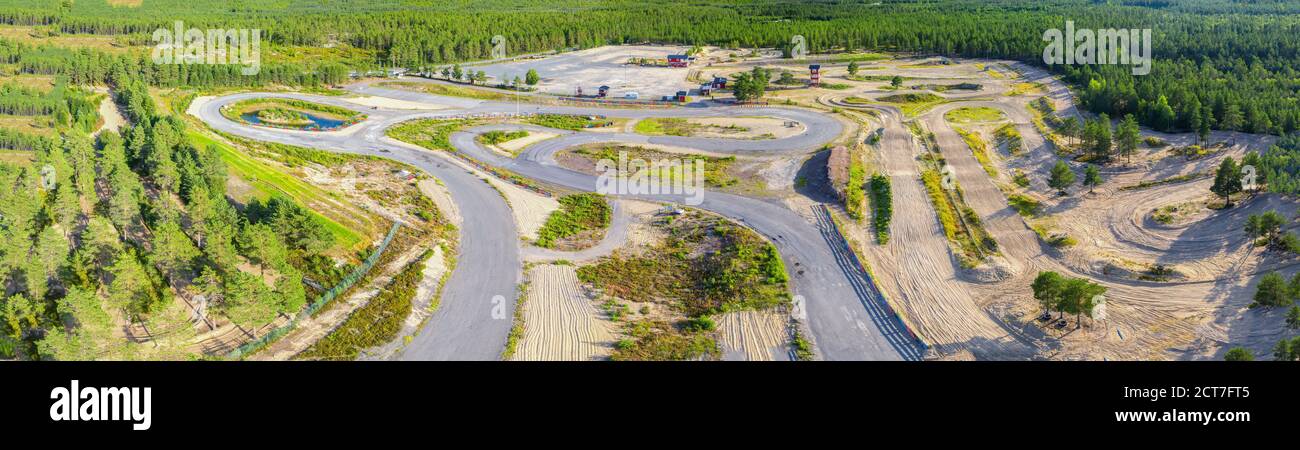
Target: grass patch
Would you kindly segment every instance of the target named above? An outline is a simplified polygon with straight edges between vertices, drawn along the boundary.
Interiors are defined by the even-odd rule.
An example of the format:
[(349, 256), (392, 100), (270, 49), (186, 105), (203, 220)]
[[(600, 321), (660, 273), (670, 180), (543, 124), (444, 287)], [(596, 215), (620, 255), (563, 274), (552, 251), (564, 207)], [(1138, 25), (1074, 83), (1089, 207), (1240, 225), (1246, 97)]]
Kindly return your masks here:
[(1035, 82), (1020, 82), (1012, 85), (1010, 89), (1006, 92), (1005, 96), (1037, 95), (1045, 93), (1043, 84)]
[(647, 321), (630, 322), (627, 326), (628, 338), (616, 342), (614, 350), (611, 355), (611, 359), (617, 361), (679, 361), (703, 359), (715, 359), (721, 355), (721, 347), (708, 332), (690, 327), (686, 323), (672, 324), (661, 321)]
[(403, 323), (412, 311), (413, 299), (419, 284), (423, 278), (424, 263), (434, 252), (426, 251), (422, 256), (414, 260), (392, 279), (390, 283), (368, 302), (353, 312), (345, 321), (329, 334), (298, 355), (293, 359), (355, 360), (364, 349), (385, 344), (396, 338), (401, 329)]
[(1018, 193), (1007, 195), (1008, 204), (1017, 211), (1022, 216), (1028, 218), (1036, 217), (1039, 213), (1041, 205), (1040, 202), (1030, 197)]
[(945, 119), (953, 123), (965, 124), (981, 122), (995, 122), (1007, 119), (1001, 110), (989, 107), (963, 107), (949, 111), (945, 115)]
[(951, 194), (947, 193), (942, 185), (942, 176), (933, 164), (922, 171), (922, 180), (947, 239), (956, 247), (959, 260), (964, 268), (974, 267), (982, 260), (985, 251), (997, 252), (997, 244), (982, 226), (982, 222), (976, 213), (962, 203), (960, 187), (952, 180), (954, 187)]
[[(683, 165), (694, 164), (698, 160), (703, 162), (705, 184), (710, 187), (723, 188), (738, 184), (741, 180), (732, 173), (732, 167), (737, 158), (733, 156), (719, 157), (674, 153), (645, 148), (620, 145), (595, 145), (576, 148), (573, 153), (587, 158), (594, 162), (601, 160), (619, 161), (621, 152), (626, 152), (628, 160), (639, 159), (649, 162), (665, 160), (669, 161), (680, 160)], [(658, 175), (666, 175), (666, 179), (671, 180), (675, 176), (670, 169)], [(651, 178), (657, 174), (650, 174)]]
[(1008, 123), (1001, 126), (994, 131), (995, 139), (999, 145), (1004, 145), (1009, 155), (1020, 155), (1023, 151), (1023, 140), (1022, 136), (1016, 127), (1012, 124)]
[(243, 123), (250, 123), (242, 116), (254, 113), (262, 123), (258, 125), (292, 128), (303, 128), (311, 126), (314, 122), (306, 116), (311, 115), (327, 119), (343, 121), (335, 128), (342, 128), (365, 119), (367, 115), (346, 108), (287, 98), (270, 97), (244, 100), (223, 106), (220, 111), (223, 116), (232, 121)]
[(366, 247), (370, 243), (366, 236), (379, 233), (367, 212), (338, 200), (336, 196), (262, 162), (227, 145), (189, 129), (185, 134), (191, 144), (199, 148), (215, 147), (231, 174), (243, 180), (254, 188), (253, 197), (264, 202), (276, 194), (282, 194), (307, 207), (335, 238), (335, 244), (349, 252)]
[(691, 210), (684, 215), (663, 217), (656, 225), (666, 228), (667, 238), (637, 255), (618, 253), (603, 257), (594, 264), (578, 268), (578, 278), (606, 295), (634, 302), (652, 302), (665, 304), (691, 317), (748, 309), (764, 309), (789, 303), (786, 269), (776, 248), (749, 229), (735, 225), (722, 218)]
[(992, 162), (988, 151), (988, 147), (981, 135), (977, 132), (973, 131), (968, 131), (961, 128), (953, 128), (963, 139), (963, 140), (971, 150), (974, 156), (989, 176), (996, 179), (998, 175), (998, 171)]
[(847, 186), (845, 188), (845, 206), (849, 217), (856, 221), (860, 222), (864, 215), (863, 211), (865, 198), (866, 171), (864, 166), (857, 156), (857, 152), (853, 151), (850, 157), (851, 159), (848, 176)]
[(545, 127), (575, 131), (590, 128), (596, 128), (612, 126), (613, 122), (608, 120), (602, 116), (589, 116), (557, 114), (539, 114), (526, 118), (524, 121), (528, 123)]
[(873, 222), (878, 243), (882, 245), (887, 244), (890, 236), (890, 225), (892, 218), (892, 189), (890, 179), (883, 175), (877, 174), (872, 176), (869, 185), (871, 194), (870, 196), (873, 214)]
[(22, 167), (27, 167), (31, 165), (35, 158), (35, 153), (30, 151), (18, 150), (0, 150), (0, 163), (10, 164)]
[(479, 135), (477, 138), (478, 142), (488, 145), (495, 145), (526, 137), (530, 134), (526, 131), (521, 130), (511, 131), (492, 130)]
[(560, 209), (553, 212), (542, 227), (537, 231), (538, 238), (535, 244), (540, 247), (553, 249), (558, 241), (578, 235), (583, 232), (603, 230), (608, 227), (611, 217), (611, 210), (603, 195), (592, 193), (581, 193), (566, 196), (559, 198)]
[(402, 123), (387, 130), (386, 134), (394, 139), (418, 145), (428, 149), (452, 152), (456, 151), (449, 141), (450, 134), (463, 128), (478, 124), (478, 121), (470, 119), (418, 119)]
[(897, 105), (907, 117), (914, 117), (940, 104), (947, 103), (949, 100), (931, 93), (908, 93), (906, 94), (898, 94), (880, 97), (876, 101)]
[(405, 82), (381, 82), (379, 86), (420, 92), (433, 95), (497, 101), (514, 101), (516, 96), (523, 101), (525, 97), (498, 92), (439, 83)]

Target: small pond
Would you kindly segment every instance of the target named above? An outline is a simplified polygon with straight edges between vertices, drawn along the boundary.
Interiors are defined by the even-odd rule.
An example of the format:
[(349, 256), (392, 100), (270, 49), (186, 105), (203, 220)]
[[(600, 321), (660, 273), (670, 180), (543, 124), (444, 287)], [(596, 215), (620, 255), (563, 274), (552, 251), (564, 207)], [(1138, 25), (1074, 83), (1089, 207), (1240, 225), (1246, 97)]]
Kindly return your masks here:
[(263, 123), (259, 117), (257, 111), (251, 111), (245, 113), (240, 116), (246, 122), (252, 124), (269, 126), (283, 128), (310, 129), (322, 129), (327, 130), (339, 128), (344, 125), (347, 121), (322, 117), (306, 112), (298, 111), (313, 123), (297, 126), (290, 126), (282, 124), (270, 123)]

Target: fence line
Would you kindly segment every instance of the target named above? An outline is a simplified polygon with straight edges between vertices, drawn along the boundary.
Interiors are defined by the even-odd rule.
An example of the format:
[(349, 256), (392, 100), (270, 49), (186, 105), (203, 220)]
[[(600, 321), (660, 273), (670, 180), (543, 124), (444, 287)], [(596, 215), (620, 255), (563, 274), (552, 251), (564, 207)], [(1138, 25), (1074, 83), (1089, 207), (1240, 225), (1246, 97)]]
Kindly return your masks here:
[(226, 356), (237, 359), (249, 355), (290, 332), (301, 321), (311, 316), (350, 288), (371, 270), (394, 237), (401, 225), (400, 222), (395, 222), (376, 250), (364, 260), (362, 264), (356, 268), (333, 287), (322, 294), (318, 299), (296, 315), (287, 323), (275, 329), (259, 338), (241, 345)]

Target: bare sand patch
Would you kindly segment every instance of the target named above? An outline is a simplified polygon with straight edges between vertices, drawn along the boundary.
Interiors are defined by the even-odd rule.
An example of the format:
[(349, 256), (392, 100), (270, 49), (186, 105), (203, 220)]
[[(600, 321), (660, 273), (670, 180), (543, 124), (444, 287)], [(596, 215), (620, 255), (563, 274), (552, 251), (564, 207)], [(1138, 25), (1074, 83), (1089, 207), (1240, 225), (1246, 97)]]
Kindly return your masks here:
[(616, 325), (605, 317), (592, 302), (580, 286), (574, 266), (545, 264), (533, 267), (528, 274), (531, 284), (526, 300), (522, 306), (524, 330), (513, 359), (524, 361), (581, 361), (605, 359), (610, 353), (613, 343), (616, 339)]
[(356, 97), (343, 97), (342, 100), (364, 106), (385, 108), (390, 109), (415, 110), (435, 110), (446, 109), (447, 105), (442, 105), (424, 102), (418, 102), (384, 97), (368, 96), (358, 96)]
[(99, 105), (98, 111), (100, 116), (104, 121), (100, 128), (96, 131), (96, 135), (106, 130), (115, 132), (128, 122), (119, 110), (111, 95), (106, 95)]
[(447, 188), (436, 179), (433, 178), (421, 179), (417, 184), (420, 191), (425, 195), (430, 198), (451, 224), (460, 227), (462, 222), (458, 207), (452, 198)]
[(723, 347), (724, 359), (740, 359), (752, 361), (767, 361), (788, 359), (787, 355), (789, 348), (788, 316), (775, 311), (739, 311), (724, 314), (719, 317), (716, 334), (718, 342)]
[(515, 76), (521, 76), (531, 69), (537, 71), (542, 80), (537, 87), (540, 92), (573, 95), (579, 86), (588, 94), (594, 93), (600, 85), (610, 86), (609, 96), (619, 98), (630, 92), (637, 92), (643, 100), (673, 94), (677, 91), (698, 87), (698, 83), (687, 82), (686, 77), (691, 68), (645, 67), (625, 64), (631, 58), (664, 58), (668, 55), (684, 53), (687, 48), (671, 46), (629, 45), (625, 46), (606, 46), (564, 53), (558, 55), (477, 66), (472, 66), (476, 70), (482, 70), (495, 80), (511, 79)]
[(530, 145), (557, 136), (555, 133), (543, 132), (529, 130), (529, 135), (521, 138), (507, 141), (496, 145), (502, 149), (513, 154), (518, 152)]
[(785, 126), (788, 121), (769, 117), (722, 117), (720, 118), (712, 118), (690, 119), (688, 122), (709, 127), (696, 133), (696, 137), (710, 137), (740, 139), (781, 139), (798, 135), (807, 131), (806, 125), (795, 121), (793, 126)]

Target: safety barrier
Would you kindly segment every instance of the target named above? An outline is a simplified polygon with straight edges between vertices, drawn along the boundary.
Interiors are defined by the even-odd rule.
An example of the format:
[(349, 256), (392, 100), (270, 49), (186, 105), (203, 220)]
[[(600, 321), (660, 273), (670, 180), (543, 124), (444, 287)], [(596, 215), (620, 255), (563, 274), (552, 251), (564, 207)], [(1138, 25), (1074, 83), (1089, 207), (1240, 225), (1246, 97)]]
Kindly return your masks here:
[(237, 359), (257, 351), (288, 333), (301, 321), (311, 316), (350, 288), (367, 273), (378, 261), (380, 257), (393, 238), (400, 227), (400, 222), (395, 222), (376, 250), (360, 265), (329, 290), (322, 294), (318, 299), (296, 315), (287, 323), (275, 329), (259, 338), (241, 345), (227, 355), (230, 358)]

